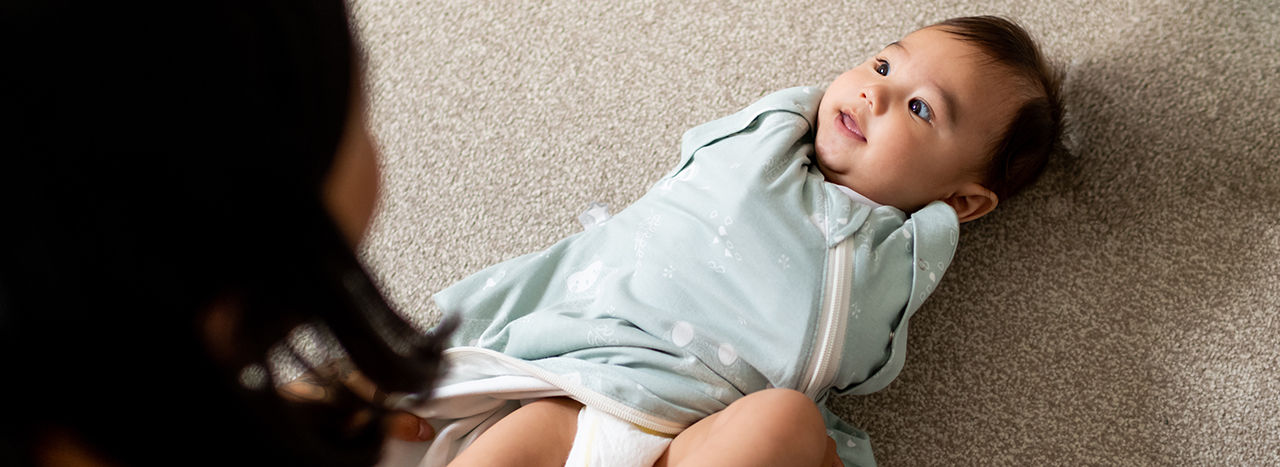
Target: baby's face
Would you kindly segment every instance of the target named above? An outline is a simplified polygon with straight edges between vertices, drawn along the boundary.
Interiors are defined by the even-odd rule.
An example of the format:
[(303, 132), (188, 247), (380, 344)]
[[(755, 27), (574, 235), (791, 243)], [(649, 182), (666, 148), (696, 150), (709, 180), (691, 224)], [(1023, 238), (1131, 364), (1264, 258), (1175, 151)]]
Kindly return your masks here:
[(1019, 100), (1012, 98), (1013, 80), (987, 62), (977, 49), (949, 33), (932, 27), (914, 32), (857, 67), (842, 74), (827, 88), (819, 107), (815, 149), (820, 170), (830, 182), (846, 186), (875, 201), (911, 212), (935, 200), (947, 200), (968, 184), (977, 184), (998, 135), (1011, 119)]

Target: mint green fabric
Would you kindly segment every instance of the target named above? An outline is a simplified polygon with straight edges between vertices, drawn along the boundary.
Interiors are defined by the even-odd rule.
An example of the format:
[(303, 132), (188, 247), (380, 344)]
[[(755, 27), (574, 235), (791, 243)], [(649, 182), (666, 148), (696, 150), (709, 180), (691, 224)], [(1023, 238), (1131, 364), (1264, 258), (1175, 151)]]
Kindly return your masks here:
[[(813, 354), (824, 292), (826, 263), (834, 245), (853, 237), (853, 269), (848, 319), (833, 389), (841, 393), (869, 393), (884, 387), (898, 374), (904, 361), (907, 321), (940, 280), (955, 250), (959, 229), (953, 209), (938, 201), (909, 216), (894, 207), (873, 208), (855, 202), (825, 181), (812, 162), (814, 119), (823, 90), (806, 86), (773, 93), (735, 114), (694, 128), (684, 135), (680, 163), (642, 198), (603, 223), (538, 251), (487, 268), (434, 295), (442, 310), (461, 319), (453, 344), (491, 349), (524, 360), (643, 413), (686, 425), (722, 409), (745, 394), (772, 387), (795, 388)], [(826, 413), (846, 465), (874, 465), (866, 434)]]

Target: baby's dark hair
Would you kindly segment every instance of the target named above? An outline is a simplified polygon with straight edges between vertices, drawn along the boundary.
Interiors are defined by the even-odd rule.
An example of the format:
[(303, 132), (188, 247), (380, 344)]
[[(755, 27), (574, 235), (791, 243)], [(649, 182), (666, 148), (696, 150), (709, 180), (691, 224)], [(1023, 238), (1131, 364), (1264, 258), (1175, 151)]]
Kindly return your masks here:
[(1026, 99), (1018, 108), (1012, 120), (995, 142), (990, 161), (983, 171), (982, 184), (1004, 201), (1035, 181), (1044, 170), (1048, 160), (1053, 154), (1065, 152), (1061, 139), (1063, 120), (1063, 105), (1061, 99), (1061, 74), (1044, 57), (1036, 43), (1022, 27), (1008, 19), (995, 16), (974, 16), (953, 18), (931, 25), (958, 37), (979, 49), (991, 62), (1010, 71), (1018, 82)]

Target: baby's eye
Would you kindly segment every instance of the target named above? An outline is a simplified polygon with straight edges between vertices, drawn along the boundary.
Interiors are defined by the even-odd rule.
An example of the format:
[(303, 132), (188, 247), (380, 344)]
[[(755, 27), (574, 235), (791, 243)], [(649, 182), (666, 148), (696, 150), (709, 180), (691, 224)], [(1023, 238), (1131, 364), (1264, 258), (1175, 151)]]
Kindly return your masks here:
[(887, 76), (890, 70), (889, 63), (885, 60), (876, 58), (876, 64), (875, 71), (882, 76)]
[(910, 111), (926, 121), (932, 121), (932, 110), (926, 102), (920, 99), (911, 99), (908, 104)]

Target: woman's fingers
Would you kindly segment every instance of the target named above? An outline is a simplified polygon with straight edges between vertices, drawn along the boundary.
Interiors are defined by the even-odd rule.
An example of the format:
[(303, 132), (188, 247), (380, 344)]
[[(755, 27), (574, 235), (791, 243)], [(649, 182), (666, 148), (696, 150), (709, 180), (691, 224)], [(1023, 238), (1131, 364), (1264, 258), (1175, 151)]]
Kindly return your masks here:
[(407, 441), (427, 441), (433, 439), (435, 434), (433, 428), (425, 420), (406, 412), (397, 412), (389, 416), (386, 420), (388, 436), (397, 439)]
[(328, 401), (332, 395), (329, 391), (332, 386), (340, 384), (345, 386), (358, 396), (372, 402), (377, 394), (375, 386), (369, 381), (346, 359), (334, 359), (305, 372), (296, 379), (279, 387), (280, 392), (287, 398), (295, 401), (306, 402), (319, 402)]
[(279, 392), (287, 399), (297, 402), (322, 402), (328, 400), (328, 390), (320, 382), (313, 379), (305, 378), (301, 378), (285, 384), (279, 387)]
[[(282, 395), (289, 399), (300, 402), (324, 402), (330, 400), (329, 385), (342, 384), (361, 398), (381, 404), (386, 397), (346, 359), (337, 359), (321, 365), (279, 388)], [(395, 412), (385, 418), (385, 426), (387, 435), (393, 438), (406, 441), (425, 441), (433, 439), (435, 434), (434, 430), (425, 420), (406, 412)], [(367, 423), (367, 417), (362, 423), (357, 415), (357, 420), (353, 420), (353, 424)]]

